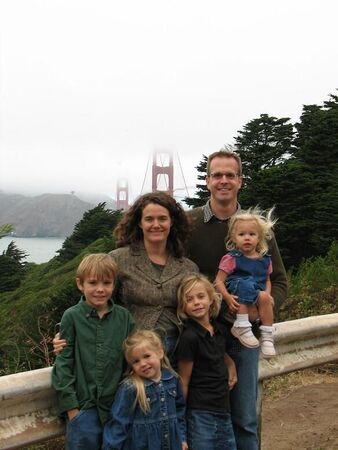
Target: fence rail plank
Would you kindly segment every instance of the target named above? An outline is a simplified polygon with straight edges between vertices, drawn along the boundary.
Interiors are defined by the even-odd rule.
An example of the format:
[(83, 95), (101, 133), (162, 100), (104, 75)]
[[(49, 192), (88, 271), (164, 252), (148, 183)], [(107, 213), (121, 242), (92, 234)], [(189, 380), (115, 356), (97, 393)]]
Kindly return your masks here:
[[(37, 370), (0, 377), (0, 450), (6, 450), (15, 449), (54, 438), (63, 434), (65, 425), (56, 417), (56, 398), (51, 386), (51, 368)], [(260, 360), (259, 375), (261, 380), (289, 372), (319, 365), (338, 360), (338, 313), (329, 315), (312, 317), (276, 324), (276, 331), (275, 336), (277, 356), (269, 360)]]

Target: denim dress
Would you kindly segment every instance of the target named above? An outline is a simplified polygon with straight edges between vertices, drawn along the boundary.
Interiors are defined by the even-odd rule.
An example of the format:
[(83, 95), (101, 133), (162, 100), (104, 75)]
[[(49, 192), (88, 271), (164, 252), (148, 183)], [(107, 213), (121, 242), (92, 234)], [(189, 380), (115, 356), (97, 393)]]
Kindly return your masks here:
[(168, 369), (163, 369), (160, 382), (145, 379), (145, 388), (150, 407), (149, 413), (144, 413), (138, 405), (135, 406), (136, 391), (134, 386), (130, 380), (124, 381), (118, 390), (111, 411), (111, 419), (105, 424), (102, 450), (181, 450), (182, 442), (186, 441), (185, 403), (178, 378)]
[(228, 277), (226, 284), (227, 290), (232, 294), (238, 296), (238, 302), (241, 304), (253, 304), (256, 302), (259, 292), (266, 289), (266, 282), (269, 272), (269, 268), (271, 264), (271, 259), (268, 255), (258, 258), (248, 258), (238, 251), (229, 252), (235, 259), (236, 266), (233, 272)]

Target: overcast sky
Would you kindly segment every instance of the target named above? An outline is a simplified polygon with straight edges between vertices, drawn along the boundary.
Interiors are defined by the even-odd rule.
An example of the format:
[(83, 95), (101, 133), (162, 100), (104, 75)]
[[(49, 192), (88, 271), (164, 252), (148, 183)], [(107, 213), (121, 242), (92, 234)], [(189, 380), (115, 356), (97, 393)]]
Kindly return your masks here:
[(128, 177), (131, 197), (139, 195), (144, 181), (144, 192), (151, 189), (150, 166), (146, 177), (147, 164), (154, 150), (173, 151), (175, 160), (176, 189), (185, 187), (177, 159), (178, 153), (187, 187), (196, 184), (196, 166), (204, 155), (217, 150), (226, 143), (233, 143), (233, 138), (246, 123), (264, 113), (278, 117), (291, 117), (293, 123), (299, 119), (303, 104), (322, 104), (338, 86), (338, 0), (285, 0), (281, 1), (261, 0), (166, 0), (0, 0), (0, 190), (36, 194), (47, 192), (95, 192), (115, 197), (117, 178)]

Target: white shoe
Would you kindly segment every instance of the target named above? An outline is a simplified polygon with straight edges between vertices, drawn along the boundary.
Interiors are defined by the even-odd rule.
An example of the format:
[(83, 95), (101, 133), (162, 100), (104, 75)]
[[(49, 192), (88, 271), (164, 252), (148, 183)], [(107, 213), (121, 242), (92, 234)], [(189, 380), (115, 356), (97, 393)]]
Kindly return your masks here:
[(252, 331), (251, 327), (238, 327), (232, 326), (231, 331), (232, 335), (238, 339), (241, 343), (244, 346), (250, 348), (255, 348), (259, 347), (259, 342), (253, 334)]
[(262, 332), (261, 343), (261, 352), (264, 358), (268, 359), (276, 355), (276, 350), (275, 350), (273, 338), (272, 333), (266, 333)]

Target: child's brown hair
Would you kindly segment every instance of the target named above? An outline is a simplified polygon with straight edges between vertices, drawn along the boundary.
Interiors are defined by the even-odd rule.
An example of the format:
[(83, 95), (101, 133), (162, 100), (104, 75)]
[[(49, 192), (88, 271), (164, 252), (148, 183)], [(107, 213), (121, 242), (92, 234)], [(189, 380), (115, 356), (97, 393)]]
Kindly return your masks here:
[(103, 253), (93, 253), (85, 256), (82, 260), (77, 269), (76, 274), (76, 278), (83, 284), (84, 279), (92, 276), (97, 279), (100, 280), (113, 277), (114, 281), (116, 280), (117, 272), (117, 266), (115, 262), (109, 254)]

